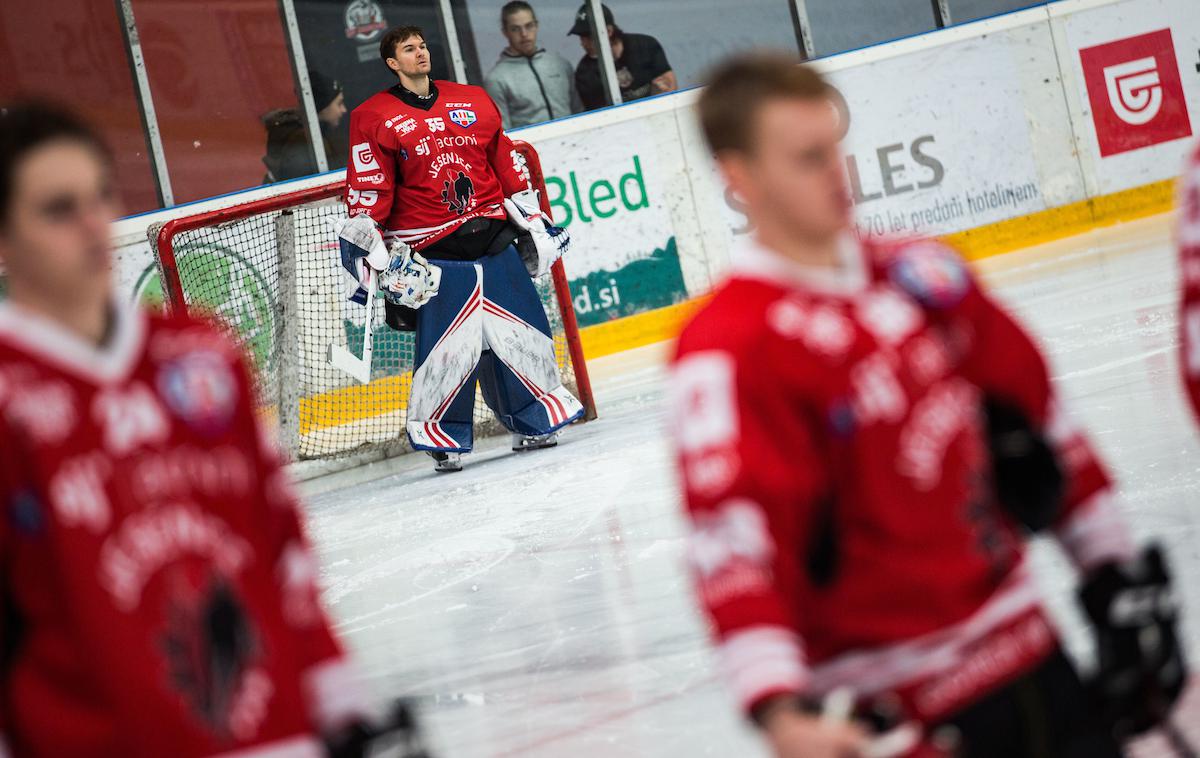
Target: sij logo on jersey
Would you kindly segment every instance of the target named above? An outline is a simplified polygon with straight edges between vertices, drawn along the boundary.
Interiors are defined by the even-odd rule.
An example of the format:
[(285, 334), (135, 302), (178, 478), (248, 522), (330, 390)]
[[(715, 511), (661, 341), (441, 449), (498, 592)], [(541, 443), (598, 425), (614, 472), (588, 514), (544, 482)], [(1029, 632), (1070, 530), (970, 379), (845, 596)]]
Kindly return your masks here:
[(449, 112), (448, 116), (452, 122), (462, 128), (468, 128), (478, 121), (476, 114), (473, 110), (465, 109), (457, 109)]

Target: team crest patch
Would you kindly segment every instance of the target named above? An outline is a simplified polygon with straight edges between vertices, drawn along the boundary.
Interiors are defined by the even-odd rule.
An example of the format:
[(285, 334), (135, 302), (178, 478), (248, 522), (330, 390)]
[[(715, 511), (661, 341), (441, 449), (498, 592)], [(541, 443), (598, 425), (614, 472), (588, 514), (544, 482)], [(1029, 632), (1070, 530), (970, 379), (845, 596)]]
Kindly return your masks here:
[(892, 282), (925, 306), (939, 309), (952, 307), (960, 302), (970, 288), (969, 279), (963, 261), (950, 250), (936, 246), (921, 246), (900, 253), (890, 267), (889, 274)]
[(237, 406), (237, 380), (229, 364), (219, 354), (206, 350), (187, 353), (165, 364), (160, 370), (157, 381), (159, 392), (170, 411), (191, 428), (204, 435), (218, 435), (228, 429)]
[(451, 122), (462, 128), (468, 128), (478, 121), (476, 114), (473, 110), (465, 109), (457, 109), (449, 112), (448, 116)]

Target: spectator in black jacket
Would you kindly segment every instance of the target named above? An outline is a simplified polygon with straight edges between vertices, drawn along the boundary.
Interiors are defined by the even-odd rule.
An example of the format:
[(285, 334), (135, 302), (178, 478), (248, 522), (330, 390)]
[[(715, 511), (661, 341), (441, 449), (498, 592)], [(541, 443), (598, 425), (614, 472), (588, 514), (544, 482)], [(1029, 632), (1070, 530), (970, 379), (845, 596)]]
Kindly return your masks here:
[[(262, 159), (267, 169), (263, 184), (316, 174), (317, 167), (309, 141), (309, 136), (300, 108), (275, 109), (261, 117), (267, 132), (266, 154)], [(344, 117), (347, 110), (341, 85), (314, 70), (309, 70), (309, 78), (322, 137), (321, 149), (325, 151), (331, 170), (345, 166), (346, 150), (336, 151), (330, 144), (333, 133)]]
[[(605, 25), (614, 60), (622, 102), (628, 102), (653, 95), (674, 91), (678, 86), (677, 79), (659, 42), (649, 35), (626, 33), (616, 26), (612, 12), (607, 6), (602, 6)], [(569, 34), (579, 36), (585, 54), (577, 66), (575, 76), (577, 88), (585, 109), (589, 110), (609, 105), (599, 58), (599, 49), (592, 35), (590, 20), (590, 6), (585, 3), (578, 11)]]

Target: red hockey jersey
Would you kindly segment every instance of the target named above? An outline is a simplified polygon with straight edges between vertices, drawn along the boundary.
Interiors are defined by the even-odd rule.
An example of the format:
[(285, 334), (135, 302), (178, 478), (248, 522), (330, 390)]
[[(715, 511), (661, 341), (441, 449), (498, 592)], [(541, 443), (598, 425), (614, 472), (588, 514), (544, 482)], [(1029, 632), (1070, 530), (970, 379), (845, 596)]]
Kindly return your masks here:
[(203, 756), (237, 752), (238, 756), (323, 756), (317, 734), (367, 710), (317, 599), (317, 570), (280, 457), (255, 417), (252, 386), (238, 349), (213, 327), (191, 319), (150, 317), (119, 307), (109, 346), (100, 350), (37, 316), (5, 303), (0, 306), (0, 650), (0, 755), (6, 742), (13, 756)]
[(1178, 241), (1180, 252), (1182, 289), (1180, 319), (1181, 343), (1181, 365), (1185, 385), (1196, 419), (1200, 422), (1200, 144), (1189, 161), (1181, 183)]
[(1056, 534), (1081, 567), (1133, 554), (1127, 533), (1111, 505), (1107, 477), (1087, 444), (1058, 409), (1043, 360), (1026, 334), (975, 286), (959, 256), (935, 241), (896, 244), (845, 239), (841, 273), (810, 270), (751, 243), (735, 259), (735, 270), (680, 336), (670, 382), (673, 429), (691, 522), (688, 555), (702, 601), (715, 626), (722, 665), (737, 696), (747, 710), (772, 694), (792, 692), (817, 696), (845, 686), (867, 699), (883, 693), (899, 696), (913, 717), (934, 721), (1036, 665), (1058, 645), (1023, 564), (1023, 536), (994, 500), (981, 417), (981, 392), (1020, 406), (1056, 445), (1069, 475), (1069, 506)]
[(494, 103), (481, 87), (440, 81), (432, 82), (430, 98), (419, 98), (398, 85), (375, 95), (353, 110), (350, 121), (351, 154), (347, 167), (347, 204), (350, 216), (366, 213), (382, 226), (388, 239), (398, 238), (419, 249), (450, 233), (462, 222), (473, 217), (505, 218), (504, 198), (529, 187), (529, 174), (524, 161), (502, 130), (501, 119)]

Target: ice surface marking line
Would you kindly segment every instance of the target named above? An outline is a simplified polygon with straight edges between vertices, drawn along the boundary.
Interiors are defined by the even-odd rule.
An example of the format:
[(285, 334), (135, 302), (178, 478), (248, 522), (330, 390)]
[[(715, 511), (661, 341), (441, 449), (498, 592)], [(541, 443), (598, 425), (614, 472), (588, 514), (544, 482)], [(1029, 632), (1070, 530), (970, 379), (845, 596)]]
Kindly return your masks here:
[(718, 678), (716, 673), (711, 673), (706, 676), (671, 692), (663, 693), (644, 702), (612, 711), (592, 720), (548, 734), (496, 753), (497, 758), (512, 756), (522, 756), (532, 751), (563, 740), (589, 732), (603, 726), (642, 712), (648, 711), (677, 698), (690, 694), (703, 687), (715, 684)]
[[(393, 572), (387, 567), (397, 564), (401, 567), (418, 559), (424, 554), (432, 554), (437, 547), (487, 536), (499, 549), (496, 555), (485, 563), (480, 564), (473, 570), (435, 585), (423, 591), (402, 600), (388, 603), (374, 610), (336, 624), (338, 630), (350, 635), (362, 627), (362, 622), (384, 615), (417, 602), (487, 573), (511, 556), (516, 551), (516, 544), (510, 539), (490, 534), (474, 536), (474, 532), (484, 532), (484, 527), (466, 533), (443, 538), (431, 543), (415, 554), (411, 553), (360, 572), (356, 578), (368, 575), (367, 579), (390, 576)], [(356, 582), (354, 586), (336, 594), (331, 587), (329, 602), (335, 604), (348, 594), (361, 588), (362, 582)]]

